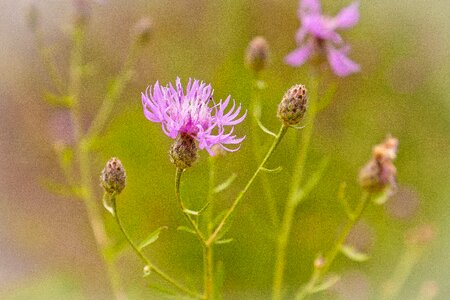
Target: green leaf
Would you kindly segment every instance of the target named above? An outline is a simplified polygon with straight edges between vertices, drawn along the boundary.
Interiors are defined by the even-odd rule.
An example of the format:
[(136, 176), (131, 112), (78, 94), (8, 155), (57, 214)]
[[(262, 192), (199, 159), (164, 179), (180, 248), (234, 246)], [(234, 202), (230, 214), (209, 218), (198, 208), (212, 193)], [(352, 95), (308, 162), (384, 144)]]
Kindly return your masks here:
[(110, 194), (106, 192), (104, 192), (102, 200), (103, 205), (106, 210), (114, 216), (115, 216), (115, 212), (114, 205), (113, 201), (115, 201), (115, 194)]
[(192, 229), (185, 226), (179, 226), (177, 229), (177, 230), (182, 231), (183, 231), (196, 235), (196, 232)]
[(154, 290), (164, 295), (168, 298), (173, 299), (180, 299), (176, 296), (179, 295), (175, 292), (168, 289), (164, 287), (159, 286), (155, 284), (151, 284), (147, 286), (149, 287), (149, 288)]
[(59, 183), (53, 181), (49, 179), (44, 179), (42, 180), (41, 181), (41, 186), (50, 192), (57, 195), (64, 197), (74, 197), (80, 199), (81, 199), (81, 191), (80, 187), (77, 187)]
[(191, 210), (187, 209), (184, 209), (183, 212), (184, 212), (191, 215), (197, 216), (200, 214), (198, 213), (200, 212)]
[(281, 172), (283, 168), (280, 166), (278, 167), (273, 169), (269, 169), (264, 167), (261, 168), (261, 172), (262, 171), (270, 173), (277, 173)]
[(319, 284), (313, 287), (310, 291), (311, 295), (312, 294), (324, 291), (329, 289), (335, 285), (340, 279), (340, 276), (338, 275), (331, 275), (326, 278)]
[(218, 240), (214, 243), (219, 245), (221, 244), (225, 244), (229, 243), (233, 241), (233, 238), (229, 238), (229, 239)]
[(358, 250), (351, 246), (347, 245), (343, 245), (340, 249), (341, 252), (347, 257), (352, 260), (357, 262), (361, 262), (365, 261), (369, 259), (369, 257), (368, 255), (358, 251)]
[(277, 135), (262, 124), (262, 123), (259, 119), (255, 117), (255, 119), (257, 123), (257, 124), (263, 132), (264, 132), (269, 135), (270, 135), (275, 138), (277, 137)]
[(237, 177), (237, 174), (233, 173), (226, 181), (217, 186), (213, 189), (213, 193), (219, 193), (227, 189), (234, 181)]
[(159, 237), (161, 230), (169, 228), (166, 226), (162, 226), (154, 231), (145, 239), (139, 244), (138, 249), (141, 250), (151, 244), (155, 242)]
[(61, 96), (53, 94), (53, 93), (48, 92), (43, 95), (43, 100), (48, 104), (52, 106), (59, 107), (69, 108), (73, 106), (73, 98), (70, 96)]
[(339, 201), (342, 205), (343, 206), (347, 216), (351, 221), (354, 217), (353, 209), (351, 207), (347, 199), (346, 194), (346, 188), (347, 186), (345, 182), (342, 182), (339, 187), (338, 194), (337, 196)]
[(373, 195), (372, 200), (375, 204), (380, 205), (382, 205), (388, 200), (392, 193), (392, 191), (391, 187), (387, 186), (384, 190)]

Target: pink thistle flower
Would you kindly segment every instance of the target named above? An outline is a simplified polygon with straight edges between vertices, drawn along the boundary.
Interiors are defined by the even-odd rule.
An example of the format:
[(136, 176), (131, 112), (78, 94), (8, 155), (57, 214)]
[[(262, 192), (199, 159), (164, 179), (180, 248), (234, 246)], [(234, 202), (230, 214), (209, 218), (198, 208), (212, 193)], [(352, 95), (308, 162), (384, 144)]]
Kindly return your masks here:
[(321, 53), (325, 52), (327, 59), (334, 73), (339, 76), (343, 77), (360, 71), (360, 66), (347, 57), (350, 50), (350, 46), (344, 43), (342, 37), (335, 30), (342, 29), (347, 29), (356, 25), (359, 20), (359, 3), (354, 3), (343, 9), (334, 17), (327, 16), (322, 14), (321, 6), (319, 0), (300, 0), (300, 6), (298, 12), (298, 16), (302, 24), (296, 35), (296, 40), (299, 47), (290, 53), (285, 57), (285, 62), (294, 67), (302, 66), (314, 53)]
[[(206, 84), (197, 80), (189, 79), (185, 92), (182, 86), (180, 79), (177, 78), (175, 86), (171, 84), (162, 87), (157, 81), (154, 86), (149, 86), (144, 94), (142, 92), (142, 101), (144, 113), (147, 119), (153, 122), (161, 123), (162, 130), (170, 138), (175, 139), (180, 135), (186, 135), (191, 137), (197, 141), (200, 149), (206, 149), (211, 156), (214, 156), (213, 145), (219, 145), (224, 149), (231, 152), (239, 150), (240, 144), (246, 137), (237, 138), (234, 134), (234, 126), (242, 122), (246, 118), (247, 110), (242, 116), (238, 117), (241, 111), (241, 105), (237, 106), (234, 100), (230, 109), (231, 97), (229, 96), (224, 100), (220, 100), (217, 104), (213, 99), (213, 90), (210, 84)], [(231, 149), (223, 145), (239, 145), (237, 148)]]

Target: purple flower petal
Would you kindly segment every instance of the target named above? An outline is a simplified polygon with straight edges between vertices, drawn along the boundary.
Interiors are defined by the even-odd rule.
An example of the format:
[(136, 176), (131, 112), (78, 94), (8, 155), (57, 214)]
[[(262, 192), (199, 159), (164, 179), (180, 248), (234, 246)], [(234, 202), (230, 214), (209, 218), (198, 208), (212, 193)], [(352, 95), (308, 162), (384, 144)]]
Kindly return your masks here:
[(299, 18), (302, 18), (304, 15), (321, 14), (321, 5), (319, 0), (300, 0), (299, 6), (299, 10), (298, 12)]
[(339, 50), (331, 46), (327, 46), (327, 57), (330, 64), (335, 74), (341, 77), (344, 77), (356, 72), (360, 72), (360, 66), (356, 63), (347, 57), (347, 49), (343, 49)]
[(313, 48), (313, 43), (309, 42), (305, 45), (295, 50), (288, 54), (285, 58), (285, 63), (291, 66), (296, 67), (303, 65), (306, 61), (311, 55), (313, 51), (314, 47)]
[(344, 8), (333, 18), (334, 27), (337, 28), (345, 29), (350, 28), (354, 26), (358, 23), (360, 15), (359, 12), (359, 3), (355, 2)]

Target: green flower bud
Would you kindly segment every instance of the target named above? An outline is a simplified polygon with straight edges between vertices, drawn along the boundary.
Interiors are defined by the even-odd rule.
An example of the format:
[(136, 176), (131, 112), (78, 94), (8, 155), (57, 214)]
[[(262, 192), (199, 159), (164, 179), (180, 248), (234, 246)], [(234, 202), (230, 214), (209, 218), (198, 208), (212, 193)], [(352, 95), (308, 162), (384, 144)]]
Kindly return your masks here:
[(126, 173), (124, 168), (120, 160), (114, 157), (107, 162), (107, 163), (100, 176), (101, 184), (105, 191), (110, 194), (114, 193), (114, 192), (118, 194), (125, 188), (126, 184)]
[(283, 97), (278, 107), (277, 117), (287, 126), (294, 125), (298, 124), (303, 118), (306, 112), (307, 106), (308, 96), (307, 91), (304, 85), (299, 84), (295, 85), (288, 90)]

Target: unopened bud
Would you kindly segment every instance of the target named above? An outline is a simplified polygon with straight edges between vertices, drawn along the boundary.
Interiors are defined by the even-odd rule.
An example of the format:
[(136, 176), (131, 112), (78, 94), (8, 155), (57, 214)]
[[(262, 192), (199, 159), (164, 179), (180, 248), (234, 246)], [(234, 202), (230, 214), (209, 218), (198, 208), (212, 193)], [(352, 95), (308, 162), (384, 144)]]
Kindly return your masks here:
[(361, 187), (371, 192), (378, 192), (388, 188), (392, 191), (396, 186), (396, 178), (397, 170), (392, 161), (396, 158), (398, 146), (398, 140), (389, 136), (383, 143), (376, 145), (373, 149), (373, 154), (372, 158), (361, 170), (358, 177), (358, 181)]
[(181, 169), (185, 169), (192, 166), (194, 162), (198, 159), (198, 148), (194, 139), (194, 138), (189, 135), (185, 134), (180, 134), (176, 139), (172, 145), (169, 152), (170, 160), (177, 168)]
[(107, 162), (107, 163), (101, 174), (100, 178), (102, 187), (104, 188), (106, 192), (110, 194), (115, 193), (119, 194), (125, 187), (126, 183), (126, 173), (124, 168), (120, 160), (114, 157)]
[(245, 60), (247, 67), (256, 72), (260, 72), (262, 70), (267, 67), (269, 60), (269, 47), (267, 42), (265, 38), (260, 36), (257, 36), (250, 42), (246, 52)]
[(295, 85), (288, 90), (283, 97), (278, 107), (277, 117), (287, 126), (294, 125), (298, 124), (303, 118), (306, 112), (307, 106), (308, 96), (307, 91), (304, 85), (299, 84)]
[(147, 44), (150, 40), (152, 29), (153, 28), (151, 19), (146, 17), (142, 17), (134, 26), (132, 32), (133, 35), (136, 39), (139, 44), (143, 45)]

